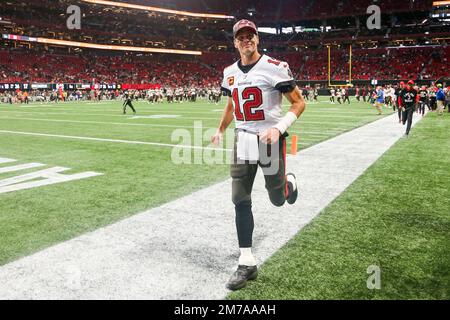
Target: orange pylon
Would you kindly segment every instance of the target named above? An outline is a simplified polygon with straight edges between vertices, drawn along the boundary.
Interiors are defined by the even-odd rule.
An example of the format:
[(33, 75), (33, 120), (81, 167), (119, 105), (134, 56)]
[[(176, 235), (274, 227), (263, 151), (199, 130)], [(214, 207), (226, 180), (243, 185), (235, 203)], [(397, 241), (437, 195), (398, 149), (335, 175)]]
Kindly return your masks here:
[(296, 135), (292, 135), (291, 148), (290, 154), (295, 155), (297, 154), (297, 144), (298, 136)]

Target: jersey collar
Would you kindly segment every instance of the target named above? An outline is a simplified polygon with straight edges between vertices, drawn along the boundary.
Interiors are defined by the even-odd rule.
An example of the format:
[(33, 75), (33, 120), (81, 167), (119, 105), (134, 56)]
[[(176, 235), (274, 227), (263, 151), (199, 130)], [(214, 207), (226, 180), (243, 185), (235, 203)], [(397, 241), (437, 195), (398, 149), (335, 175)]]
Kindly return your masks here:
[(249, 65), (242, 65), (241, 60), (242, 59), (239, 59), (237, 65), (240, 70), (244, 73), (248, 73), (261, 59), (263, 57), (263, 53), (258, 60), (254, 63)]

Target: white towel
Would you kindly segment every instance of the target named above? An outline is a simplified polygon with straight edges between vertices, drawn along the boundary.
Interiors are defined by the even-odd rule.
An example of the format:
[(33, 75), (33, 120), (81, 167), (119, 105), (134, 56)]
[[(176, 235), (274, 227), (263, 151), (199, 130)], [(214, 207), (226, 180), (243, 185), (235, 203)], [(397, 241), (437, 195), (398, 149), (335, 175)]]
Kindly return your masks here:
[(258, 135), (242, 131), (239, 130), (237, 140), (237, 158), (241, 160), (257, 161), (259, 160)]

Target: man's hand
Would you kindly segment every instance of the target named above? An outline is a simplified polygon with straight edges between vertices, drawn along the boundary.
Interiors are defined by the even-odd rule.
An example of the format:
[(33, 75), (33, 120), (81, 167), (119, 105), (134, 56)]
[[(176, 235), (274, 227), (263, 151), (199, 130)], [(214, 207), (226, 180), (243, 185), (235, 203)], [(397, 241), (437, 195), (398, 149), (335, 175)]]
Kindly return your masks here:
[(217, 130), (214, 136), (211, 137), (211, 141), (214, 145), (218, 146), (221, 140), (222, 142), (223, 138), (223, 133), (219, 130)]
[(280, 135), (280, 131), (276, 128), (270, 128), (266, 130), (259, 135), (260, 139), (260, 141), (266, 144), (272, 144), (276, 143), (279, 139), (281, 134)]

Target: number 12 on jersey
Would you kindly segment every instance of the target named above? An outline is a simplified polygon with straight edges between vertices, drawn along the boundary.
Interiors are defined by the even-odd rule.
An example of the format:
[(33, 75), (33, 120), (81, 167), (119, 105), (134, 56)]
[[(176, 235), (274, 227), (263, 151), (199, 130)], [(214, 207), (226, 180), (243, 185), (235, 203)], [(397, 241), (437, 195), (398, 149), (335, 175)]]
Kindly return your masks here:
[[(242, 91), (241, 98), (237, 88), (234, 89), (232, 93), (232, 97), (234, 105), (234, 111), (236, 120), (241, 121), (258, 121), (265, 120), (264, 110), (251, 110), (259, 107), (263, 104), (262, 97), (262, 92), (260, 88), (256, 87), (247, 87)], [(241, 106), (240, 100), (244, 102), (241, 109)]]

